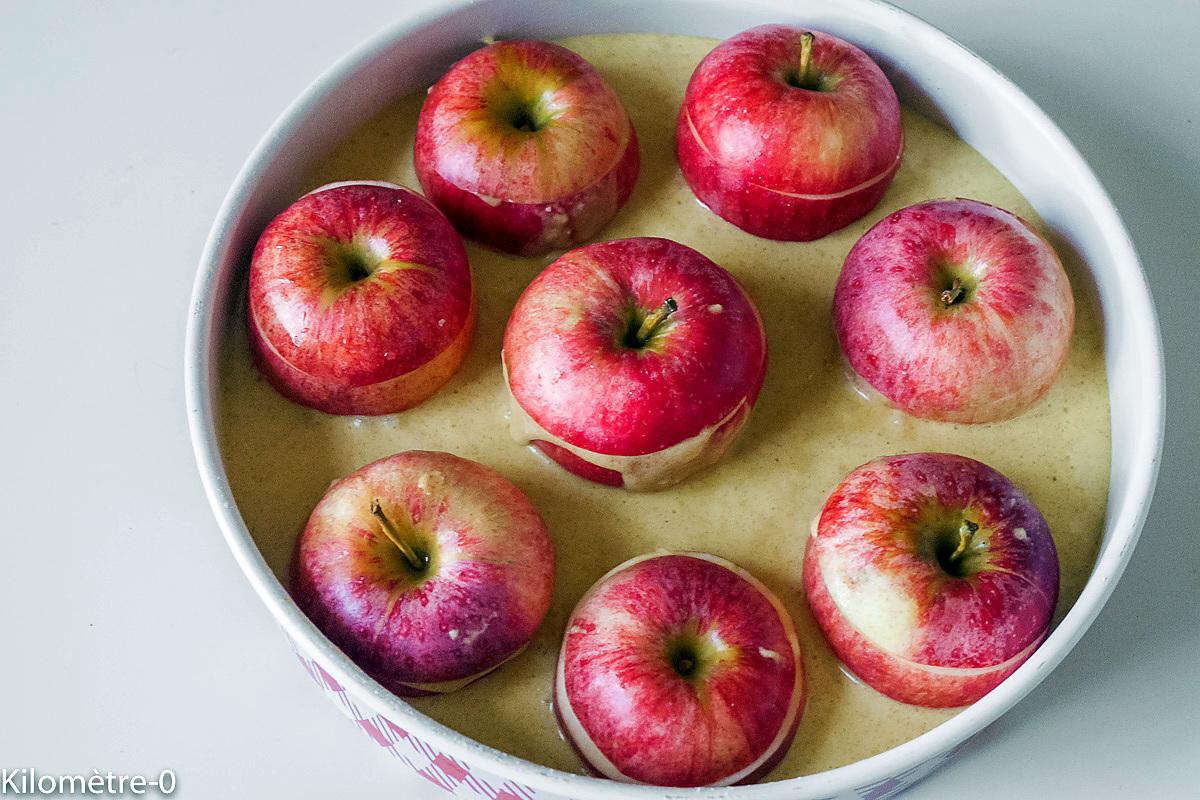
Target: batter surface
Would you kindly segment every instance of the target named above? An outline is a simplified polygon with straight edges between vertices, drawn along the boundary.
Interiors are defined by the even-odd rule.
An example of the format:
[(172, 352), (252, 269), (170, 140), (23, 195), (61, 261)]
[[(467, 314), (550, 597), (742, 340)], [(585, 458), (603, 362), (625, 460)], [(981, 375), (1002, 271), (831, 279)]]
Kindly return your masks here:
[[(769, 342), (769, 366), (762, 395), (741, 438), (717, 466), (675, 488), (652, 494), (634, 494), (592, 484), (549, 465), (510, 438), (500, 356), (502, 330), (518, 294), (550, 260), (508, 257), (467, 242), (477, 292), (478, 326), (469, 356), (453, 381), (423, 405), (398, 415), (376, 418), (335, 418), (290, 403), (273, 391), (252, 366), (240, 318), (226, 338), (221, 377), (221, 437), (224, 460), (240, 509), (259, 547), (278, 576), (285, 581), (294, 540), (328, 483), (370, 461), (412, 447), (448, 451), (495, 467), (524, 489), (541, 511), (555, 540), (558, 574), (553, 607), (530, 647), (498, 672), (452, 695), (414, 700), (416, 708), (484, 743), (551, 767), (580, 773), (582, 767), (558, 733), (550, 703), (555, 660), (566, 617), (592, 582), (622, 560), (656, 548), (709, 551), (743, 565), (778, 594), (797, 624), (809, 683), (809, 702), (793, 746), (769, 779), (781, 779), (844, 765), (893, 747), (934, 727), (955, 712), (901, 706), (844, 674), (808, 612), (801, 587), (801, 565), (809, 524), (831, 487), (849, 470), (879, 455), (926, 450), (955, 452), (981, 460), (1004, 472), (1031, 496), (1048, 520), (1061, 558), (1062, 588), (1056, 620), (1073, 605), (1091, 569), (1102, 533), (1110, 459), (1109, 409), (1098, 306), (1084, 267), (1059, 246), (1076, 295), (1077, 323), (1068, 363), (1046, 400), (1010, 422), (970, 427), (917, 421), (860, 397), (844, 376), (830, 321), (831, 298), (843, 258), (860, 234), (891, 210), (930, 198), (961, 195), (999, 205), (1039, 224), (1031, 206), (997, 170), (957, 136), (908, 110), (903, 115), (907, 150), (893, 184), (880, 206), (864, 219), (815, 243), (779, 243), (751, 237), (718, 218), (697, 203), (676, 167), (673, 145), (675, 115), (691, 72), (716, 41), (668, 35), (627, 34), (577, 37), (562, 41), (594, 64), (619, 94), (633, 119), (641, 144), (642, 169), (633, 198), (600, 237), (664, 236), (694, 247), (735, 274), (762, 311)], [(338, 179), (383, 179), (419, 188), (411, 164), (413, 134), (424, 91), (399, 99), (344, 140), (310, 176), (308, 189)]]

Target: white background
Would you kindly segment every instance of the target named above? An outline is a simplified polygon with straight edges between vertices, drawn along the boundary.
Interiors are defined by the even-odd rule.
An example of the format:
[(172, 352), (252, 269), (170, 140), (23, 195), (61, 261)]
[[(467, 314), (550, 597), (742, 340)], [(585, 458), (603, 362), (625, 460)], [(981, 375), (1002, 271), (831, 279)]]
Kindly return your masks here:
[[(287, 103), (333, 60), (405, 12), (399, 0), (351, 2), (23, 3), (0, 0), (0, 529), (0, 765), (51, 772), (176, 770), (180, 797), (426, 797), (439, 791), (415, 780), (339, 715), (307, 677), (230, 558), (202, 496), (186, 435), (181, 360), (188, 294), (202, 243), (224, 193), (254, 144)], [(1200, 488), (1200, 339), (1200, 47), (1200, 5), (1188, 0), (1109, 4), (1088, 1), (1029, 4), (912, 0), (901, 4), (951, 33), (1013, 78), (1071, 135), (1115, 198), (1149, 272), (1166, 338), (1168, 395), (1167, 446), (1156, 501), (1129, 570), (1090, 633), (1052, 676), (1007, 716), (980, 735), (961, 758), (907, 795), (926, 799), (1030, 797), (1200, 797)]]

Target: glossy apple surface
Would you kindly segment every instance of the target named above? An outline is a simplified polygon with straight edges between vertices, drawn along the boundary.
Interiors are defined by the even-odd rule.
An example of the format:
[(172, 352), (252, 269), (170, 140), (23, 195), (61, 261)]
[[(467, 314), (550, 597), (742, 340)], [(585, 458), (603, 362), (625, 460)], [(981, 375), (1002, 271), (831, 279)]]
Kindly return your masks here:
[(885, 193), (900, 162), (903, 146), (899, 104), (893, 88), (877, 65), (860, 48), (829, 34), (786, 25), (765, 25), (743, 32), (721, 43), (700, 63), (690, 80), (678, 119), (676, 143), (681, 171), (699, 200), (722, 218), (754, 235), (778, 240), (801, 241), (817, 239), (856, 220), (875, 207)]
[(548, 42), (517, 40), (491, 44), (458, 61), (432, 88), (419, 116), (413, 161), (423, 190), (464, 235), (501, 250), (528, 256), (566, 249), (596, 234), (629, 198), (637, 178), (639, 159), (636, 131), (619, 99), (591, 64), (568, 49)]
[(525, 647), (549, 608), (554, 578), (554, 559), (549, 535), (538, 513), (526, 496), (503, 476), (475, 462), (440, 452), (409, 451), (376, 461), (335, 482), (314, 509), (302, 533), (292, 560), (292, 597), (323, 633), (370, 675), (398, 695), (417, 695), (450, 692), (492, 671)]
[(766, 366), (766, 340), (762, 323), (754, 304), (729, 273), (695, 250), (666, 239), (640, 238), (597, 243), (568, 252), (536, 277), (518, 300), (505, 331), (503, 353), (508, 385), (514, 402), (512, 417), (514, 438), (533, 445), (567, 469), (591, 480), (637, 490), (667, 487), (716, 461), (728, 448), (744, 424), (761, 388)]
[(724, 559), (701, 553), (656, 553), (632, 559), (605, 575), (581, 600), (568, 622), (556, 672), (555, 707), (563, 733), (591, 771), (606, 778), (668, 786), (728, 785), (756, 781), (780, 760), (790, 745), (805, 704), (805, 681), (798, 641), (789, 615), (772, 593), (749, 573)]
[(378, 415), (404, 410), (429, 397), (454, 374), (468, 351), (474, 320), (472, 281), (464, 245), (443, 215), (418, 194), (403, 187), (377, 182), (351, 182), (324, 186), (300, 198), (270, 223), (255, 247), (249, 274), (247, 318), (252, 351), (259, 368), (276, 389), (294, 401), (333, 414)]
[(957, 455), (920, 453), (880, 458), (854, 470), (832, 492), (814, 524), (805, 555), (804, 585), (813, 614), (838, 658), (868, 685), (900, 702), (931, 707), (960, 707), (978, 700), (1026, 661), (1048, 634), (1059, 590), (1059, 569), (1055, 546), (1045, 519), (1032, 502), (1002, 474), (980, 462)]
[(1001, 421), (1023, 413), (1048, 392), (1066, 360), (1074, 322), (1074, 303), (1068, 278), (1054, 249), (1021, 219), (1007, 211), (971, 199), (934, 200), (905, 208), (884, 218), (857, 242), (846, 258), (835, 292), (832, 315), (837, 336), (852, 371), (893, 405), (914, 416), (946, 422), (975, 423)]

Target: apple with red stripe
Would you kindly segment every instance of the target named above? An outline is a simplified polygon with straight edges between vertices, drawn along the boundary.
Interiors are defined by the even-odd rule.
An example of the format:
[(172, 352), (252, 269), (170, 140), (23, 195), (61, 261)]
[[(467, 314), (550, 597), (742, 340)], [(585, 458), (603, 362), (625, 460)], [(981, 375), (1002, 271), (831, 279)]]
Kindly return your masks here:
[(414, 166), (424, 192), (464, 235), (501, 250), (528, 256), (566, 249), (595, 235), (629, 199), (638, 175), (639, 159), (636, 131), (618, 97), (589, 62), (566, 48), (543, 41), (507, 41), (490, 44), (459, 61), (432, 87), (421, 111), (416, 132)]
[(768, 773), (788, 751), (804, 709), (806, 690), (799, 644), (790, 616), (770, 590), (742, 568), (709, 553), (659, 553), (632, 558), (602, 577), (581, 600), (569, 619), (556, 671), (554, 702), (561, 730), (592, 773), (615, 780), (681, 787), (728, 785), (753, 782)]
[(549, 609), (554, 578), (554, 557), (548, 533), (535, 507), (518, 488), (492, 469), (448, 453), (408, 451), (371, 463), (332, 484), (312, 513), (300, 537), (292, 560), (291, 589), (295, 601), (325, 635), (371, 676), (397, 695), (409, 696), (450, 692), (483, 676), (521, 652)]
[(880, 458), (854, 470), (834, 489), (814, 523), (804, 560), (804, 585), (812, 612), (837, 657), (868, 685), (900, 702), (931, 707), (955, 707), (975, 702), (1023, 664), (1047, 636), (1059, 591), (1059, 569), (1055, 546), (1046, 521), (1033, 503), (1001, 473), (977, 461), (957, 455), (921, 453)]
[(405, 410), (432, 395), (454, 374), (468, 351), (474, 320), (472, 278), (463, 244), (445, 217), (419, 194), (391, 183), (362, 181), (330, 184), (303, 196), (272, 221), (258, 240), (250, 267), (248, 287), (248, 325), (252, 351), (259, 368), (276, 389), (294, 401), (333, 414), (378, 415)]
[(695, 250), (667, 239), (637, 238), (591, 244), (564, 254), (531, 282), (516, 304), (505, 330), (502, 358), (513, 403), (511, 418), (514, 439), (530, 444), (568, 470), (593, 481), (634, 490), (652, 490), (671, 485), (715, 462), (730, 446), (747, 419), (761, 387), (766, 367), (766, 339), (760, 316), (752, 301), (729, 273)]
[(855, 221), (875, 207), (885, 193), (899, 165), (904, 145), (899, 103), (890, 83), (872, 59), (856, 46), (829, 34), (786, 25), (765, 25), (743, 32), (721, 43), (708, 54), (691, 76), (677, 123), (677, 154), (682, 173), (699, 200), (721, 217), (751, 234), (776, 240), (805, 241), (820, 238)]
[(854, 374), (891, 404), (915, 417), (957, 423), (988, 423), (1013, 418), (1030, 408), (1048, 392), (1067, 358), (1074, 321), (1074, 302), (1069, 281), (1055, 250), (1023, 220), (1007, 211), (971, 199), (932, 200), (899, 210), (880, 221), (857, 242), (845, 259), (833, 301), (834, 326), (843, 352)]

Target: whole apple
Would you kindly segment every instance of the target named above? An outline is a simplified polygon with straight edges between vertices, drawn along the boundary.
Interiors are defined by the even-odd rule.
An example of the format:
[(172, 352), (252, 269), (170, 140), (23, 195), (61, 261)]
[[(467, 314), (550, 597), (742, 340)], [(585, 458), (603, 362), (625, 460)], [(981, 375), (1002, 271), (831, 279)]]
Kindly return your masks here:
[(564, 254), (531, 282), (516, 304), (505, 330), (502, 358), (513, 403), (511, 420), (514, 439), (531, 444), (568, 470), (595, 481), (636, 491), (666, 487), (713, 463), (725, 452), (744, 425), (761, 387), (766, 367), (766, 339), (760, 316), (752, 301), (729, 273), (695, 250), (662, 238), (637, 238), (591, 244)]
[(743, 32), (721, 43), (704, 58), (691, 77), (677, 122), (677, 153), (682, 173), (699, 200), (721, 217), (751, 234), (776, 240), (801, 241), (814, 240), (851, 223), (873, 209), (885, 193), (900, 162), (903, 146), (899, 103), (891, 84), (871, 58), (856, 46), (829, 34), (786, 25), (765, 25)]
[(494, 670), (525, 647), (549, 608), (554, 579), (554, 557), (548, 533), (536, 509), (518, 488), (490, 468), (447, 453), (408, 451), (376, 461), (333, 483), (314, 509), (298, 541), (292, 564), (291, 589), (295, 601), (324, 634), (370, 675), (396, 694), (409, 696), (452, 691)]
[(458, 62), (432, 87), (420, 113), (415, 141), (414, 164), (422, 189), (464, 235), (501, 250), (528, 256), (566, 249), (596, 234), (629, 198), (637, 178), (640, 158), (635, 130), (620, 100), (591, 64), (567, 48), (541, 41), (503, 41), (483, 47)]
[(326, 185), (300, 198), (271, 222), (257, 242), (249, 271), (247, 316), (252, 352), (261, 371), (282, 394), (297, 402), (332, 414), (378, 415), (404, 410), (429, 397), (454, 374), (467, 352), (475, 319), (471, 271), (462, 242), (444, 216), (420, 195), (406, 188), (382, 182), (349, 182)]
[(777, 598), (748, 572), (723, 559), (703, 553), (654, 553), (625, 562), (600, 579), (581, 600), (569, 619), (556, 671), (554, 705), (562, 731), (591, 772), (610, 779), (667, 786), (720, 786), (752, 782), (766, 774), (787, 752), (803, 711), (806, 695), (803, 664), (792, 620)]
[(879, 222), (856, 243), (846, 258), (833, 298), (833, 320), (838, 339), (852, 371), (893, 405), (914, 416), (938, 421), (973, 423), (1001, 421), (1023, 413), (1047, 393), (1066, 360), (1074, 321), (1074, 303), (1068, 278), (1052, 247), (1020, 218), (1004, 210), (971, 199), (933, 200), (899, 210)]
[(1001, 473), (977, 461), (957, 455), (921, 453), (880, 458), (854, 470), (834, 489), (814, 523), (804, 559), (804, 585), (813, 615), (839, 659), (868, 685), (900, 702), (931, 707), (959, 707), (978, 700), (1026, 661), (1048, 634), (1059, 590), (1059, 569), (1055, 546), (1045, 519), (1032, 502)]

